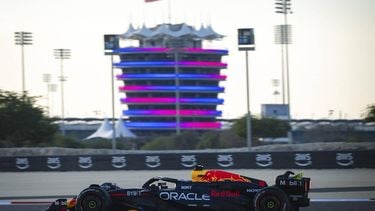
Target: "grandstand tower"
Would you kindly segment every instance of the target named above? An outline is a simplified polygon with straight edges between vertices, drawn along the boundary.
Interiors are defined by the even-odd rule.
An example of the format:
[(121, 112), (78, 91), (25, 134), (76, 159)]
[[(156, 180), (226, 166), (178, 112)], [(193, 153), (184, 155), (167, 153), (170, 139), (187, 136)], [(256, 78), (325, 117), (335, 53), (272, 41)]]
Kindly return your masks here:
[(136, 43), (136, 47), (132, 46), (122, 47), (114, 50), (112, 54), (119, 55), (120, 61), (113, 64), (114, 67), (122, 70), (122, 74), (117, 75), (117, 79), (123, 81), (123, 85), (118, 89), (126, 95), (120, 101), (128, 107), (123, 111), (123, 115), (130, 118), (125, 122), (125, 126), (138, 134), (167, 133), (180, 132), (184, 130), (207, 130), (220, 129), (222, 124), (215, 119), (223, 114), (217, 109), (218, 105), (223, 104), (223, 99), (219, 99), (219, 94), (224, 92), (224, 87), (220, 86), (220, 82), (225, 80), (226, 76), (220, 73), (228, 64), (221, 62), (222, 56), (227, 55), (228, 51), (224, 49), (213, 49), (203, 48), (204, 41), (220, 40), (223, 36), (215, 32), (210, 26), (202, 27), (198, 30), (186, 24), (161, 24), (151, 28), (143, 26), (136, 30), (131, 24), (127, 31), (119, 37), (125, 43)]

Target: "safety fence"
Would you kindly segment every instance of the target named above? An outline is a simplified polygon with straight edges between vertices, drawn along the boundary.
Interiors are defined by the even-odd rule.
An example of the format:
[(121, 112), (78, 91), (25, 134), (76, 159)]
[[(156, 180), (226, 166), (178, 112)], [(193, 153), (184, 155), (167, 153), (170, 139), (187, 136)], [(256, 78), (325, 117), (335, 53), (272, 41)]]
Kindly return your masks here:
[(290, 152), (237, 152), (193, 153), (189, 152), (185, 153), (140, 153), (105, 155), (88, 155), (66, 156), (28, 156), (6, 157), (0, 157), (0, 172), (31, 171), (77, 171), (100, 170), (170, 170), (191, 169), (198, 164), (203, 165), (207, 168), (226, 169), (328, 169), (332, 168), (336, 169), (343, 168), (375, 168), (375, 150), (366, 150), (362, 151), (312, 151)]

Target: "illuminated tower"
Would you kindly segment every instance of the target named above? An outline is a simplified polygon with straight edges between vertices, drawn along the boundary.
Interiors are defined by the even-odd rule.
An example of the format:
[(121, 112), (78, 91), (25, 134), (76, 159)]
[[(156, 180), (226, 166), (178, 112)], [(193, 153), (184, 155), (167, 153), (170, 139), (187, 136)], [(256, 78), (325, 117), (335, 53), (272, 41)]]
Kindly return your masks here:
[(215, 119), (221, 116), (222, 112), (217, 110), (218, 105), (223, 104), (223, 99), (219, 99), (219, 94), (224, 92), (224, 88), (218, 84), (226, 79), (225, 75), (220, 74), (221, 70), (227, 67), (226, 63), (221, 62), (222, 56), (228, 54), (228, 50), (220, 49), (203, 49), (203, 42), (221, 39), (223, 36), (215, 32), (210, 26), (202, 27), (198, 30), (186, 24), (161, 24), (152, 28), (142, 27), (135, 30), (131, 24), (127, 32), (121, 35), (121, 39), (130, 43), (137, 43), (136, 47), (123, 47), (116, 49), (113, 53), (120, 56), (120, 62), (113, 64), (115, 68), (120, 68), (123, 72), (116, 77), (125, 83), (118, 89), (126, 95), (120, 101), (127, 105), (128, 109), (123, 111), (123, 115), (128, 116), (130, 121), (125, 122), (125, 126), (138, 134), (163, 133), (170, 133), (175, 131), (178, 135), (182, 130), (205, 130), (220, 129), (222, 124)]

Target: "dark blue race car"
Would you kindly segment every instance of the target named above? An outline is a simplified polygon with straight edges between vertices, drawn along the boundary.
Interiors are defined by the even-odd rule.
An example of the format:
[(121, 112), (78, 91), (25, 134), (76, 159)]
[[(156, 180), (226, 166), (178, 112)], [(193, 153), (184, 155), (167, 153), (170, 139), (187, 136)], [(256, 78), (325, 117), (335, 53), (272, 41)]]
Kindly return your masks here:
[(304, 207), (309, 206), (310, 199), (308, 197), (308, 193), (310, 189), (310, 178), (303, 177), (299, 174), (295, 175), (290, 171), (276, 177), (275, 185), (269, 186), (265, 181), (220, 170), (204, 170), (201, 166), (197, 166), (192, 172), (192, 180), (182, 180), (166, 177), (155, 177), (150, 179), (140, 188), (121, 188), (111, 183), (105, 183), (101, 185), (91, 185), (74, 198), (69, 200), (65, 199), (59, 199), (52, 203), (45, 211), (199, 211), (203, 210), (222, 211), (298, 211), (300, 207)]

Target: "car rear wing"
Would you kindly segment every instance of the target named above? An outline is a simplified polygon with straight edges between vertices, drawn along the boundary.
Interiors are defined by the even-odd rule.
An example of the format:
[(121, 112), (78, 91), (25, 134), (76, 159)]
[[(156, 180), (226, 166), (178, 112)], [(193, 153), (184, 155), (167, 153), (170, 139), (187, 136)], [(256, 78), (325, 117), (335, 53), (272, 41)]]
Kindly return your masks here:
[(275, 185), (284, 191), (289, 197), (291, 201), (295, 206), (300, 207), (304, 207), (309, 206), (310, 200), (308, 197), (308, 194), (310, 190), (310, 181), (311, 179), (307, 177), (303, 177), (302, 173), (296, 175), (292, 172), (288, 170), (285, 174), (277, 176), (275, 183)]
[(300, 194), (309, 192), (310, 188), (310, 178), (304, 177), (303, 178), (302, 173), (296, 175), (292, 172), (288, 170), (285, 174), (277, 176), (275, 183), (276, 185), (282, 189), (286, 190), (290, 190), (286, 192), (291, 192), (294, 194)]

